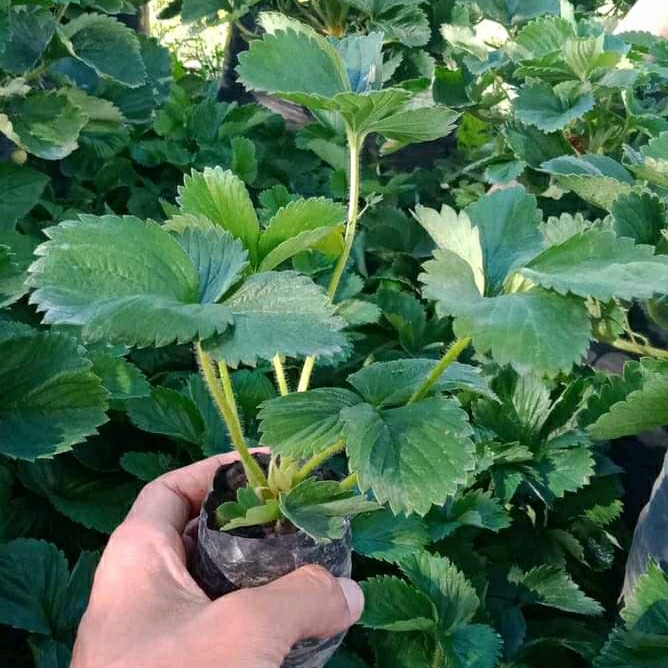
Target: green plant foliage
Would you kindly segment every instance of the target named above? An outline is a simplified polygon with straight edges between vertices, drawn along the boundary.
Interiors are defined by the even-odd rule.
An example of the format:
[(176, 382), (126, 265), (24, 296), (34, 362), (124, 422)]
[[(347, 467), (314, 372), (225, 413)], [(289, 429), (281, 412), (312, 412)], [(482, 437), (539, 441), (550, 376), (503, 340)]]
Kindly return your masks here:
[[(633, 437), (668, 425), (666, 342), (668, 279), (668, 46), (650, 33), (612, 33), (628, 3), (497, 0), (456, 1), (396, 0), (174, 0), (160, 12), (189, 22), (187, 43), (170, 49), (132, 29), (135, 4), (109, 0), (87, 4), (44, 2), (0, 5), (0, 665), (66, 668), (99, 553), (144, 484), (201, 458), (260, 445), (272, 448), (267, 470), (244, 463), (248, 484), (215, 510), (220, 530), (255, 536), (302, 532), (318, 543), (352, 535), (353, 574), (366, 592), (366, 612), (327, 668), (657, 668), (665, 663), (668, 589), (656, 554), (619, 614), (617, 604), (632, 528), (615, 439)], [(227, 22), (230, 41), (213, 55), (189, 52), (200, 28)], [(611, 350), (629, 357), (620, 374), (606, 370)]]

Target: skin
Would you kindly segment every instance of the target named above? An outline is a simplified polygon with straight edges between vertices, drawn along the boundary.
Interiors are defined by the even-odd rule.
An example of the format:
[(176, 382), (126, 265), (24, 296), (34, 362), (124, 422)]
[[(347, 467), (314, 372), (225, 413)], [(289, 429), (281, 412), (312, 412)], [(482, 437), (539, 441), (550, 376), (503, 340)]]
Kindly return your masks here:
[(619, 33), (635, 31), (644, 31), (659, 36), (668, 37), (668, 3), (663, 0), (638, 0), (626, 16), (620, 23), (615, 32)]
[(294, 643), (305, 638), (327, 638), (345, 630), (360, 618), (364, 602), (361, 590), (352, 580), (335, 577), (319, 566), (306, 566), (265, 586), (236, 592), (212, 602), (190, 576), (185, 565), (189, 538), (183, 534), (188, 524), (197, 514), (217, 467), (237, 459), (233, 453), (205, 460), (162, 476), (143, 489), (126, 519), (111, 536), (96, 573), (88, 608), (79, 627), (71, 668), (211, 668), (218, 665), (227, 668), (278, 668)]

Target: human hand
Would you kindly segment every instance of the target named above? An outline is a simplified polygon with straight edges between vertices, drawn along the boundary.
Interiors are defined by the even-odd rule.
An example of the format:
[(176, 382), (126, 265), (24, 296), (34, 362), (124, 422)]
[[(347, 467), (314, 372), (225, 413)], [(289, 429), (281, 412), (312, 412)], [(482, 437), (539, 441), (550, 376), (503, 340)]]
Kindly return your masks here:
[(187, 571), (183, 532), (189, 520), (197, 515), (217, 467), (237, 459), (234, 453), (214, 457), (166, 474), (149, 484), (143, 489), (125, 520), (111, 536), (96, 573), (88, 608), (79, 627), (71, 668), (211, 668), (217, 666), (228, 668), (278, 668), (294, 643), (305, 638), (327, 638), (345, 630), (359, 619), (363, 606), (363, 595), (357, 584), (347, 578), (336, 578), (322, 567), (305, 566), (265, 586), (238, 591), (211, 602)]
[(617, 33), (636, 31), (645, 31), (657, 36), (668, 37), (668, 3), (663, 0), (638, 0), (617, 27), (615, 31)]

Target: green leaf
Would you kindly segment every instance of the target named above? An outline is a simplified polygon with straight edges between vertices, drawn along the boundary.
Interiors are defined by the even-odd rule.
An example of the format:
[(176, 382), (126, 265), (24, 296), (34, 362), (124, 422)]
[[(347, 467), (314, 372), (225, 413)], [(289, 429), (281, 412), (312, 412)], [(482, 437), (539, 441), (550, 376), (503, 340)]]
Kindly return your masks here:
[(289, 258), (316, 245), (331, 234), (335, 228), (341, 229), (346, 217), (345, 210), (341, 205), (325, 198), (298, 199), (279, 209), (270, 221), (259, 241), (260, 271), (273, 269)]
[(385, 668), (432, 668), (437, 649), (436, 641), (433, 634), (421, 632), (406, 632), (402, 633), (390, 632), (375, 632), (371, 637), (375, 658), (375, 665)]
[(544, 459), (538, 463), (537, 468), (543, 475), (545, 479), (545, 485), (553, 497), (560, 498), (567, 492), (574, 492), (586, 485), (594, 473), (594, 461), (588, 440), (580, 435), (566, 433), (546, 443), (546, 451)]
[(445, 650), (446, 664), (449, 668), (495, 668), (501, 653), (502, 645), (501, 639), (491, 626), (481, 624), (474, 624), (456, 628), (449, 637), (442, 641)]
[(143, 482), (149, 482), (159, 477), (164, 474), (181, 466), (181, 461), (171, 453), (163, 452), (125, 452), (119, 461), (123, 469)]
[(592, 615), (600, 615), (603, 611), (602, 606), (596, 601), (585, 595), (571, 578), (566, 571), (556, 566), (548, 565), (542, 565), (525, 572), (515, 567), (511, 570), (508, 576), (509, 581), (525, 589), (528, 593), (524, 594), (525, 603), (537, 604), (577, 614)]
[(49, 637), (37, 635), (28, 636), (27, 642), (31, 652), (35, 668), (70, 668), (72, 657), (72, 651), (69, 645)]
[(0, 45), (0, 68), (6, 72), (12, 74), (20, 75), (33, 69), (52, 39), (56, 28), (56, 22), (51, 12), (44, 8), (35, 6), (10, 6), (8, 12), (0, 16), (0, 35), (2, 39)]
[(196, 444), (201, 443), (205, 429), (203, 418), (193, 401), (188, 397), (174, 390), (164, 387), (154, 387), (150, 397), (132, 400), (128, 402), (128, 413), (133, 423), (141, 429), (148, 432), (161, 434)]
[(333, 445), (343, 437), (343, 422), (340, 416), (341, 410), (360, 403), (359, 396), (343, 388), (319, 388), (305, 392), (295, 392), (263, 403), (258, 414), (261, 425), (261, 444), (270, 446), (275, 453), (292, 458), (300, 458), (309, 457)]
[(343, 60), (352, 90), (356, 93), (364, 92), (379, 85), (382, 72), (382, 60), (383, 34), (379, 32), (373, 32), (366, 35), (348, 35), (343, 38), (332, 43)]
[(131, 29), (112, 17), (93, 13), (84, 13), (58, 29), (69, 52), (76, 58), (94, 70), (100, 76), (130, 87), (137, 87), (144, 83), (146, 78), (146, 71), (140, 51), (140, 46), (136, 35)]
[(442, 540), (462, 526), (470, 526), (497, 532), (510, 526), (510, 517), (497, 499), (492, 497), (490, 493), (479, 490), (471, 490), (449, 502), (442, 508), (435, 508), (426, 516), (432, 541)]
[(629, 300), (634, 298), (647, 299), (665, 290), (668, 285), (668, 256), (654, 256), (654, 248), (646, 245), (635, 245), (632, 239), (617, 238), (611, 230), (590, 229), (572, 236), (559, 244), (550, 246), (527, 264), (519, 273), (535, 283), (563, 294), (571, 293), (584, 297), (593, 297), (605, 302), (613, 298)]
[(353, 130), (361, 135), (365, 135), (372, 131), (372, 126), (391, 116), (405, 107), (412, 96), (410, 92), (400, 88), (390, 88), (383, 90), (372, 90), (363, 94), (357, 93), (339, 93), (327, 105), (330, 109), (339, 111)]
[(661, 239), (661, 230), (668, 228), (668, 205), (657, 195), (647, 190), (635, 191), (620, 194), (612, 204), (611, 211), (615, 233), (619, 236), (632, 238), (637, 244), (658, 244)]
[(594, 423), (589, 425), (588, 431), (592, 437), (598, 440), (612, 439), (635, 434), (668, 424), (668, 361), (643, 360), (639, 363), (626, 363), (625, 376), (633, 370), (640, 375), (634, 382), (628, 382), (619, 388), (620, 392), (616, 393), (618, 400), (611, 403), (608, 409)]
[(178, 242), (188, 255), (199, 276), (199, 293), (198, 298), (201, 303), (214, 303), (220, 300), (241, 277), (248, 264), (248, 254), (239, 240), (234, 238), (230, 233), (211, 223), (207, 226), (189, 227), (175, 237)]
[(50, 460), (41, 460), (30, 464), (22, 462), (19, 467), (19, 476), (23, 484), (32, 491), (43, 496), (61, 513), (70, 519), (88, 528), (107, 534), (111, 533), (125, 518), (141, 486), (137, 481), (131, 480), (124, 474), (113, 473), (102, 475), (85, 468), (70, 460), (60, 457)]
[(366, 126), (366, 131), (379, 133), (387, 138), (403, 143), (421, 142), (432, 141), (448, 135), (455, 127), (455, 122), (459, 116), (459, 113), (443, 106), (436, 106), (413, 109), (399, 112), (376, 122)]
[(629, 627), (635, 626), (646, 612), (656, 603), (663, 600), (668, 600), (668, 576), (661, 566), (651, 560), (646, 572), (641, 575), (636, 582), (632, 592), (620, 614)]
[(255, 145), (251, 140), (245, 137), (234, 137), (230, 142), (232, 149), (232, 157), (231, 170), (246, 183), (253, 183), (257, 177), (258, 167)]
[[(424, 515), (434, 503), (442, 503), (466, 479), (466, 472), (473, 468), (472, 443), (469, 438), (472, 432), (466, 414), (455, 400), (442, 397), (434, 397), (407, 406), (380, 411), (365, 403), (345, 409), (340, 413), (344, 423), (351, 469), (358, 473), (360, 489), (365, 490), (371, 489), (379, 503), (388, 502), (394, 512), (414, 512)], [(439, 476), (432, 475), (435, 461), (439, 463)]]
[(257, 263), (257, 247), (259, 235), (259, 225), (255, 211), (243, 181), (232, 172), (218, 167), (212, 168), (206, 167), (203, 172), (192, 171), (190, 175), (185, 176), (183, 186), (179, 186), (177, 201), (184, 213), (207, 218), (228, 231), (236, 238), (240, 239), (248, 251), (253, 264)]
[(396, 576), (377, 576), (364, 581), (361, 585), (365, 598), (365, 609), (360, 623), (368, 628), (399, 632), (426, 630), (434, 629), (436, 622), (436, 613), (435, 606), (427, 596)]
[(438, 615), (438, 628), (443, 633), (447, 633), (471, 621), (479, 606), (480, 602), (474, 588), (465, 577), (447, 558), (426, 552), (418, 552), (401, 563), (401, 569), (419, 590), (428, 596), (436, 608)]
[(309, 279), (291, 271), (267, 272), (253, 275), (225, 302), (225, 306), (232, 314), (234, 325), (231, 330), (207, 342), (206, 348), (218, 359), (224, 359), (235, 368), (240, 362), (254, 367), (258, 359), (272, 359), (274, 355), (331, 357), (342, 352), (347, 344), (341, 330), (344, 323), (333, 315), (333, 307), (329, 304), (323, 291)]
[(381, 310), (384, 317), (398, 332), (401, 344), (409, 350), (420, 350), (427, 323), (426, 309), (417, 298), (410, 294), (393, 290), (380, 290), (376, 295), (376, 301)]
[(89, 120), (82, 110), (71, 102), (64, 91), (56, 90), (46, 91), (32, 90), (26, 97), (13, 96), (4, 103), (0, 119), (0, 131), (29, 153), (46, 160), (60, 160), (72, 153), (78, 146), (79, 133)]
[(0, 308), (10, 305), (25, 295), (29, 291), (26, 284), (27, 270), (33, 258), (33, 253), (37, 243), (33, 237), (10, 231), (4, 232), (0, 231)]
[[(190, 398), (200, 413), (204, 422), (204, 431), (201, 435), (199, 444), (205, 457), (230, 451), (232, 447), (227, 428), (206, 384), (200, 373), (192, 373), (188, 379), (187, 385), (180, 393)], [(233, 376), (234, 388), (242, 418), (248, 420), (253, 419), (254, 415), (248, 404), (249, 382), (245, 385), (239, 382), (238, 373)], [(260, 387), (260, 396), (266, 396), (266, 387)], [(252, 377), (254, 372), (238, 372), (247, 374)], [(274, 389), (265, 377), (270, 386), (269, 392)], [(254, 390), (258, 390), (257, 385)]]
[(100, 352), (93, 352), (88, 355), (93, 364), (92, 372), (100, 378), (103, 386), (107, 391), (111, 400), (125, 400), (148, 396), (151, 390), (150, 385), (144, 375), (135, 365), (123, 358)]
[(576, 84), (572, 82), (564, 82), (553, 87), (547, 83), (534, 83), (521, 88), (513, 105), (517, 119), (524, 123), (532, 125), (545, 132), (551, 132), (564, 129), (573, 121), (580, 118), (594, 107), (594, 100), (590, 88), (584, 84)]
[(422, 519), (414, 515), (396, 515), (388, 509), (382, 509), (374, 512), (359, 515), (353, 519), (352, 524), (353, 551), (371, 558), (396, 562), (406, 558), (418, 550), (424, 548), (429, 541), (429, 537), (425, 523)]
[(529, 23), (518, 32), (514, 40), (509, 46), (513, 48), (513, 58), (520, 60), (531, 59), (555, 53), (559, 53), (568, 39), (575, 36), (575, 27), (572, 22), (559, 16), (543, 16)]
[(348, 516), (377, 509), (378, 504), (348, 490), (341, 489), (338, 482), (308, 478), (280, 496), (279, 501), (280, 509), (287, 519), (318, 542), (327, 542), (341, 539), (345, 534)]
[(648, 144), (641, 147), (639, 153), (629, 147), (625, 147), (626, 155), (625, 165), (633, 171), (638, 178), (645, 179), (651, 183), (659, 186), (663, 188), (668, 188), (668, 130), (651, 139)]
[(198, 304), (199, 282), (197, 272), (186, 252), (170, 234), (153, 222), (144, 222), (132, 217), (103, 216), (99, 217), (82, 215), (79, 221), (67, 221), (46, 231), (50, 239), (36, 250), (36, 254), (42, 256), (31, 267), (31, 285), (37, 288), (30, 298), (45, 315), (44, 321), (53, 324), (72, 324), (82, 326), (84, 340), (105, 340), (137, 346), (162, 345), (175, 341), (186, 342), (198, 337), (204, 339), (225, 329), (231, 320), (230, 310), (219, 304)]
[(538, 17), (550, 14), (559, 16), (561, 12), (559, 0), (534, 0), (530, 2), (525, 2), (514, 0), (474, 0), (476, 4), (485, 17), (503, 24), (507, 26), (514, 25)]
[[(364, 398), (368, 403), (381, 408), (404, 405), (413, 394), (427, 379), (437, 364), (437, 360), (412, 358), (371, 364), (350, 375), (347, 380)], [(456, 362), (451, 364), (432, 387), (432, 393), (465, 390), (491, 398), (495, 397), (486, 380), (482, 377), (480, 369)]]
[[(98, 378), (91, 371), (91, 363), (81, 355), (81, 350), (74, 339), (61, 334), (29, 330), (0, 340), (0, 452), (11, 457), (33, 460), (69, 450), (73, 446), (96, 432), (97, 427), (106, 422), (107, 395)], [(0, 335), (4, 328), (0, 324)]]
[[(336, 49), (311, 29), (291, 20), (289, 25), (278, 26), (260, 40), (253, 40), (248, 50), (240, 54), (238, 70), (240, 79), (248, 89), (271, 93), (305, 106), (319, 105), (322, 98), (330, 98), (337, 94), (351, 89), (343, 61)], [(264, 28), (268, 27), (265, 20)]]
[[(223, 531), (232, 531), (236, 529), (253, 526), (271, 524), (280, 518), (280, 510), (278, 502), (274, 499), (270, 499), (262, 504), (247, 508), (240, 508), (240, 514), (231, 517), (223, 524), (223, 517), (220, 518), (221, 524), (220, 529)], [(219, 505), (218, 512), (220, 512), (227, 503)]]
[(49, 176), (25, 166), (20, 166), (8, 161), (1, 161), (0, 166), (0, 232), (14, 231), (15, 223), (25, 216), (38, 203), (46, 185), (49, 181)]
[(64, 554), (53, 545), (44, 541), (29, 539), (18, 539), (8, 543), (0, 544), (0, 623), (35, 633), (50, 635), (57, 630), (65, 601), (68, 572), (68, 565)]
[(516, 156), (534, 168), (539, 168), (544, 162), (573, 152), (573, 148), (565, 138), (563, 132), (545, 133), (529, 125), (511, 122), (505, 129), (505, 137)]
[(542, 170), (554, 176), (559, 186), (567, 190), (571, 190), (588, 202), (602, 208), (609, 210), (615, 200), (619, 195), (631, 192), (633, 181), (632, 177), (622, 165), (607, 156), (588, 154), (580, 157), (566, 156), (549, 160), (541, 165)]

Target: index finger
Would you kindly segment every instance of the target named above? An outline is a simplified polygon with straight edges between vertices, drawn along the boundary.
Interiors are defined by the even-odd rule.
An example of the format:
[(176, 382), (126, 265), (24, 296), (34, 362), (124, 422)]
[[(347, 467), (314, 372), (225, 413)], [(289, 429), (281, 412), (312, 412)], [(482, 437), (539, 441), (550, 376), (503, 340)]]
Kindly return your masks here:
[[(220, 466), (229, 464), (239, 459), (236, 451), (214, 456), (199, 462), (170, 472), (161, 476), (144, 487), (137, 498), (128, 515), (128, 519), (142, 519), (154, 526), (170, 533), (174, 532), (180, 537), (188, 521), (198, 513), (212, 482), (215, 472)], [(270, 452), (266, 449), (256, 449), (252, 452)]]

